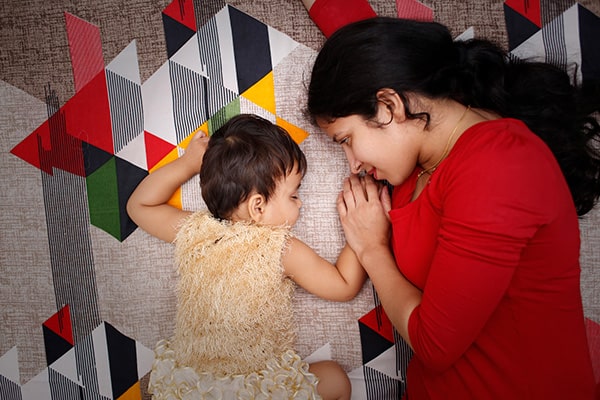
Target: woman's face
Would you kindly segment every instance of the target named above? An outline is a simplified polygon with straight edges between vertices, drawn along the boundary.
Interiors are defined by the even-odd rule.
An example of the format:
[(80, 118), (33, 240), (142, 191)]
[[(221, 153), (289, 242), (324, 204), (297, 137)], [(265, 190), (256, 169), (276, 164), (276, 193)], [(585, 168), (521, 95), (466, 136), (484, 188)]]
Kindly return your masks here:
[(356, 174), (363, 170), (378, 180), (386, 180), (393, 185), (401, 184), (413, 171), (417, 163), (419, 147), (419, 142), (416, 136), (402, 129), (402, 125), (392, 121), (384, 125), (364, 119), (362, 116), (352, 115), (351, 116), (336, 118), (332, 123), (321, 120), (317, 121), (320, 127), (329, 137), (342, 146), (346, 156), (352, 173)]

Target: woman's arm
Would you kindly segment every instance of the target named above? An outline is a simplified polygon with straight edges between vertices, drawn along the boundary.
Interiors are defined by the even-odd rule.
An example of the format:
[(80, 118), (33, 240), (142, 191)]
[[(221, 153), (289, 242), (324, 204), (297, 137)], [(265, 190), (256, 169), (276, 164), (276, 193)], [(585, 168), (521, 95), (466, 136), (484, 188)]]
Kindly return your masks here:
[(383, 188), (379, 188), (375, 181), (369, 176), (360, 179), (354, 175), (344, 182), (343, 191), (338, 200), (338, 210), (348, 244), (354, 250), (372, 282), (388, 317), (400, 335), (412, 346), (408, 332), (408, 321), (412, 312), (421, 302), (422, 292), (408, 281), (401, 273), (397, 267), (392, 253), (389, 246), (390, 228), (388, 213), (390, 206), (389, 193)]
[(285, 273), (299, 285), (309, 292), (327, 300), (338, 301), (348, 301), (355, 297), (361, 289), (366, 279), (366, 274), (352, 249), (347, 245), (342, 249), (335, 265), (322, 258), (309, 246), (296, 238), (292, 238), (288, 249), (283, 256), (282, 261)]
[(164, 166), (145, 177), (132, 194), (127, 203), (127, 211), (132, 220), (142, 229), (152, 235), (167, 242), (173, 242), (181, 223), (190, 213), (172, 206), (167, 203), (173, 195), (182, 185), (199, 172), (202, 164), (202, 159), (208, 143), (208, 139), (201, 131), (192, 138), (183, 156)]

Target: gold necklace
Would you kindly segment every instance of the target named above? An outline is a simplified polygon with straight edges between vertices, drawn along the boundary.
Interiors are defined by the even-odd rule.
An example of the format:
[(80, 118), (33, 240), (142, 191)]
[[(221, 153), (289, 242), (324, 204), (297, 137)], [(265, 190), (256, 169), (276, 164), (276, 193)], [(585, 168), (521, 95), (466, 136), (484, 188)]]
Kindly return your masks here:
[(446, 144), (445, 148), (439, 160), (431, 167), (423, 170), (419, 172), (417, 176), (417, 180), (426, 173), (430, 174), (434, 172), (439, 165), (447, 155), (450, 149), (451, 142), (455, 135), (457, 131), (459, 126), (470, 109), (470, 105), (466, 107), (466, 108), (456, 125), (453, 129)]

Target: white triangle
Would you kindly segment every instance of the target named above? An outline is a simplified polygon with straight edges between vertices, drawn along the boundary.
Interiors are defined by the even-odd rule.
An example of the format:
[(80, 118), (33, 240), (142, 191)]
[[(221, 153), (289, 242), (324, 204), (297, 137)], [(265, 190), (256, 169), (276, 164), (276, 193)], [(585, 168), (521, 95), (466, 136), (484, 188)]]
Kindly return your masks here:
[(395, 346), (391, 346), (391, 347), (377, 357), (366, 364), (365, 365), (386, 375), (393, 379), (398, 380), (402, 380), (396, 368), (396, 351)]
[(120, 150), (116, 155), (121, 158), (131, 163), (144, 170), (147, 170), (147, 164), (146, 149), (144, 137), (144, 132), (127, 143), (125, 147)]
[(106, 69), (111, 71), (140, 85), (141, 85), (139, 70), (136, 41), (134, 40), (116, 56), (108, 65)]
[(80, 385), (83, 385), (78, 375), (75, 356), (75, 352), (74, 348), (72, 348), (64, 354), (58, 359), (48, 367), (59, 373), (70, 380)]
[(151, 370), (153, 362), (155, 357), (154, 352), (140, 343), (140, 342), (136, 341), (136, 351), (137, 361), (138, 375), (140, 378), (146, 375)]
[(269, 43), (270, 47), (272, 68), (274, 68), (277, 64), (291, 53), (291, 52), (300, 44), (287, 35), (267, 25), (268, 29)]
[(475, 35), (474, 32), (474, 28), (475, 27), (471, 26), (461, 34), (455, 38), (455, 41), (464, 41), (468, 40), (473, 39)]
[(235, 60), (233, 41), (229, 11), (229, 6), (227, 5), (217, 13), (214, 17), (218, 35), (219, 46), (221, 58), (222, 78), (223, 86), (237, 94), (239, 93)]
[(170, 57), (171, 60), (203, 76), (208, 77), (207, 66), (201, 61), (197, 34), (194, 34), (174, 55)]
[(18, 347), (14, 346), (0, 358), (0, 375), (8, 379), (17, 384), (20, 384), (20, 377), (18, 361), (18, 355), (17, 348)]
[(98, 384), (99, 394), (108, 398), (112, 398), (112, 386), (108, 351), (107, 346), (105, 322), (102, 322), (99, 326), (94, 329), (92, 333), (93, 346), (94, 350), (94, 357), (96, 365), (96, 372)]
[(303, 360), (309, 363), (313, 363), (315, 362), (327, 360), (331, 360), (332, 358), (331, 348), (330, 343), (328, 343), (323, 346), (315, 351)]
[(351, 400), (368, 400), (366, 389), (366, 385), (363, 366), (361, 366), (347, 373), (350, 380), (352, 389)]
[(24, 385), (22, 387), (22, 400), (29, 400), (50, 399), (52, 398), (50, 390), (48, 371), (45, 367), (40, 373)]
[(567, 50), (568, 70), (569, 76), (577, 75), (577, 82), (582, 83), (582, 73), (581, 69), (582, 61), (582, 57), (579, 27), (579, 8), (577, 4), (575, 4), (563, 13), (564, 21), (563, 23), (565, 35), (565, 45)]
[(174, 122), (172, 92), (171, 88), (169, 68), (169, 64), (165, 62), (142, 86), (142, 96), (144, 115), (144, 129), (149, 132), (176, 146), (177, 141)]
[(527, 39), (527, 40), (511, 51), (511, 54), (523, 60), (540, 61), (545, 61), (545, 51), (543, 42), (542, 31), (540, 30), (534, 34)]

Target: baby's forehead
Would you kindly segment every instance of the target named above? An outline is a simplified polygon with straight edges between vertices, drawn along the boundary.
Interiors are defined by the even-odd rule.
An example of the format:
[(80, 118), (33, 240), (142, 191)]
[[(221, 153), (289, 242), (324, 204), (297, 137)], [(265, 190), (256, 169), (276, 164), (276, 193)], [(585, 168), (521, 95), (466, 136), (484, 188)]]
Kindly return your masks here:
[(303, 174), (299, 171), (297, 167), (293, 167), (295, 168), (289, 173), (285, 175), (280, 179), (276, 182), (277, 187), (284, 186), (284, 187), (293, 188), (295, 191), (299, 187), (301, 182), (303, 178)]

